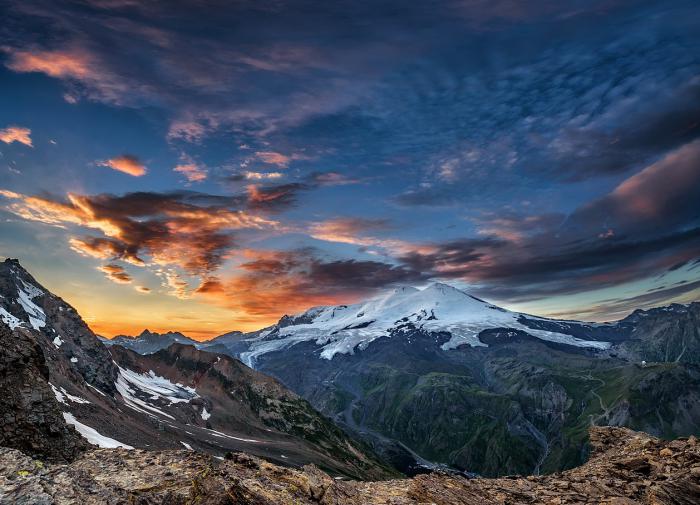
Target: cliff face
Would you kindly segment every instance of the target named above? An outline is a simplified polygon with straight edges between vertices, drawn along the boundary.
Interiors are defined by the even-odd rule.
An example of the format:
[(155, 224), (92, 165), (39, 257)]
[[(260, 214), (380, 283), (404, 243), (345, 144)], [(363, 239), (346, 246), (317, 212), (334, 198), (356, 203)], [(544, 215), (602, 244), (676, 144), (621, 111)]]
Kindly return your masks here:
[(77, 432), (66, 424), (54, 395), (48, 383), (49, 371), (40, 346), (29, 333), (20, 329), (12, 333), (4, 323), (0, 323), (0, 446), (11, 447), (40, 458), (51, 460), (72, 460), (86, 445)]
[(333, 479), (312, 465), (299, 470), (280, 467), (245, 454), (237, 454), (220, 461), (204, 454), (189, 451), (95, 450), (88, 452), (69, 465), (41, 465), (15, 450), (0, 448), (0, 501), (10, 503), (80, 503), (86, 505), (102, 503), (177, 504), (195, 503), (253, 505), (294, 504), (357, 505), (386, 504), (401, 505), (416, 504), (457, 505), (512, 504), (651, 504), (688, 505), (700, 503), (700, 445), (694, 437), (668, 442), (623, 428), (592, 427), (590, 435), (592, 446), (592, 459), (579, 468), (547, 476), (488, 479), (469, 479), (436, 473), (423, 475), (410, 479), (374, 482), (342, 481)]

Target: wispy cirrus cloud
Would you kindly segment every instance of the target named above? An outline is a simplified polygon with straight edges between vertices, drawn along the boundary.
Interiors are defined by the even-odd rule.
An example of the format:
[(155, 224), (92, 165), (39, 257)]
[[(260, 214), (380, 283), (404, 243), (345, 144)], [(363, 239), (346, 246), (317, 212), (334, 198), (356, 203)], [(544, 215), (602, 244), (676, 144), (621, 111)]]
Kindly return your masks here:
[(386, 231), (391, 227), (388, 221), (384, 219), (351, 218), (347, 217), (327, 220), (311, 224), (309, 231), (311, 237), (321, 240), (359, 245), (375, 245), (381, 241), (372, 237), (371, 234), (380, 231)]

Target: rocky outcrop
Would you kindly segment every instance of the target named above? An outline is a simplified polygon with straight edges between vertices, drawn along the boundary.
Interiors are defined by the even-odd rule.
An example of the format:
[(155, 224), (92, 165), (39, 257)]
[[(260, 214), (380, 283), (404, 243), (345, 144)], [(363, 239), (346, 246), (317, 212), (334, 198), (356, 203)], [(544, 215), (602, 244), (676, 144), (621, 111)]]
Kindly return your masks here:
[(117, 370), (107, 349), (92, 331), (73, 307), (41, 285), (16, 259), (7, 259), (0, 263), (0, 314), (12, 327), (29, 330), (43, 349), (52, 379), (58, 381), (58, 376), (77, 375), (81, 377), (71, 377), (69, 381), (81, 380), (112, 396), (117, 392), (114, 385), (117, 375)]
[(87, 446), (74, 429), (66, 424), (58, 405), (48, 383), (49, 372), (40, 346), (29, 333), (19, 328), (13, 333), (4, 323), (0, 322), (0, 393), (0, 445), (17, 449), (38, 458), (53, 460), (71, 460)]
[(613, 350), (630, 359), (638, 361), (657, 362), (676, 362), (700, 365), (700, 301), (686, 305), (676, 304), (648, 310), (637, 310), (616, 325), (621, 328), (630, 328), (627, 339)]
[(69, 465), (44, 465), (12, 449), (0, 449), (0, 499), (4, 503), (80, 503), (86, 505), (102, 503), (177, 504), (200, 503), (204, 504), (271, 505), (281, 504), (370, 505), (387, 505), (432, 504), (441, 505), (528, 504), (688, 505), (700, 503), (700, 445), (694, 437), (668, 442), (623, 428), (593, 427), (590, 434), (593, 449), (591, 461), (578, 468), (549, 476), (513, 477), (494, 479), (470, 479), (438, 473), (426, 474), (410, 479), (369, 482), (335, 480), (312, 465), (296, 470), (277, 466), (244, 454), (235, 454), (222, 461), (190, 451), (94, 450)]

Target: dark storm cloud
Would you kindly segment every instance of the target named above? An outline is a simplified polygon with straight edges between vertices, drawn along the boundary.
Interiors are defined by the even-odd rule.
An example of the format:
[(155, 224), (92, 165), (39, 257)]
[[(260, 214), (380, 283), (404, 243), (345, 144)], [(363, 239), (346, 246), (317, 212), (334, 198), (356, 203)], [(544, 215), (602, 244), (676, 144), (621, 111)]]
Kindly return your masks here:
[(398, 284), (407, 284), (424, 281), (429, 278), (429, 275), (420, 271), (402, 266), (393, 266), (386, 263), (374, 261), (343, 260), (329, 262), (315, 261), (311, 263), (308, 273), (310, 282), (328, 286), (338, 283), (351, 291), (361, 289), (368, 290)]

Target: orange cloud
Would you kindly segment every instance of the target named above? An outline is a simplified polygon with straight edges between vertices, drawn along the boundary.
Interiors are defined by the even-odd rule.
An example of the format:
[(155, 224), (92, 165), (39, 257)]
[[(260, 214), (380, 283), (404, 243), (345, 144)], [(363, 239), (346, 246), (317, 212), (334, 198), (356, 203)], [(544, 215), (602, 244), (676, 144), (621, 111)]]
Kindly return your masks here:
[(23, 196), (20, 194), (12, 191), (1, 189), (0, 190), (0, 196), (2, 196), (9, 199), (19, 199)]
[(279, 223), (255, 214), (249, 210), (234, 208), (249, 204), (246, 197), (222, 197), (197, 193), (133, 193), (122, 196), (104, 194), (92, 196), (69, 194), (66, 202), (46, 197), (34, 197), (9, 192), (10, 201), (6, 209), (25, 219), (62, 227), (75, 225), (100, 231), (104, 236), (72, 237), (69, 242), (71, 249), (84, 256), (107, 260), (120, 260), (135, 265), (168, 270), (165, 280), (166, 286), (178, 297), (189, 297), (188, 283), (173, 268), (181, 269), (189, 275), (206, 278), (223, 263), (226, 255), (235, 245), (233, 231), (245, 229), (278, 229)]
[(282, 184), (273, 186), (263, 187), (253, 184), (247, 186), (246, 189), (248, 197), (248, 202), (251, 207), (262, 210), (278, 210), (293, 205), (299, 192), (303, 190), (308, 189), (307, 185), (300, 183), (291, 183), (287, 184)]
[(310, 236), (317, 239), (326, 241), (343, 243), (367, 246), (380, 244), (382, 242), (378, 239), (366, 236), (367, 232), (385, 229), (388, 227), (386, 220), (376, 219), (344, 218), (339, 218), (321, 222), (313, 223), (310, 228)]
[(194, 163), (187, 163), (178, 165), (173, 169), (174, 171), (184, 175), (186, 179), (190, 182), (201, 182), (207, 178), (207, 170)]
[(143, 286), (135, 286), (136, 291), (137, 291), (140, 293), (147, 294), (151, 292), (151, 289), (147, 287)]
[(121, 284), (128, 284), (132, 282), (132, 278), (124, 269), (124, 268), (116, 264), (109, 264), (98, 267), (98, 270), (102, 271), (108, 279), (116, 283)]
[(39, 72), (44, 73), (52, 77), (61, 78), (85, 79), (91, 77), (92, 73), (90, 58), (83, 52), (58, 50), (54, 51), (28, 50), (9, 50), (10, 58), (6, 65), (10, 69), (17, 72)]
[(260, 323), (269, 322), (283, 313), (289, 314), (305, 310), (312, 306), (345, 303), (350, 303), (388, 285), (424, 281), (425, 277), (419, 272), (377, 261), (337, 260), (324, 260), (315, 256), (312, 250), (281, 251), (253, 250), (242, 250), (244, 262), (239, 265), (238, 272), (223, 279), (211, 279), (197, 290), (197, 294), (218, 305), (229, 308), (251, 319), (257, 319)]
[(255, 154), (259, 159), (265, 163), (275, 165), (281, 168), (286, 168), (289, 164), (292, 159), (292, 157), (276, 152), (268, 151), (264, 152), (256, 152)]
[(610, 201), (618, 203), (621, 209), (628, 213), (634, 214), (639, 218), (648, 218), (657, 216), (664, 209), (676, 201), (692, 187), (700, 183), (700, 171), (697, 164), (700, 159), (700, 141), (694, 141), (670, 153), (660, 160), (622, 182), (608, 197)]
[(126, 154), (100, 162), (97, 165), (108, 167), (121, 172), (135, 177), (139, 177), (145, 175), (147, 170), (144, 164), (135, 156)]
[(18, 126), (9, 126), (0, 130), (0, 141), (9, 144), (15, 142), (23, 144), (29, 147), (33, 147), (32, 141), (30, 136), (31, 134), (31, 129)]
[(100, 63), (100, 59), (84, 48), (69, 47), (55, 50), (44, 50), (36, 48), (22, 49), (7, 47), (1, 47), (0, 51), (7, 53), (8, 57), (5, 65), (10, 69), (16, 72), (38, 72), (60, 80), (72, 81), (68, 92), (63, 96), (68, 103), (76, 103), (82, 94), (91, 99), (120, 104), (142, 94), (144, 89), (135, 89), (134, 85), (126, 80), (123, 75), (116, 75), (106, 66)]

